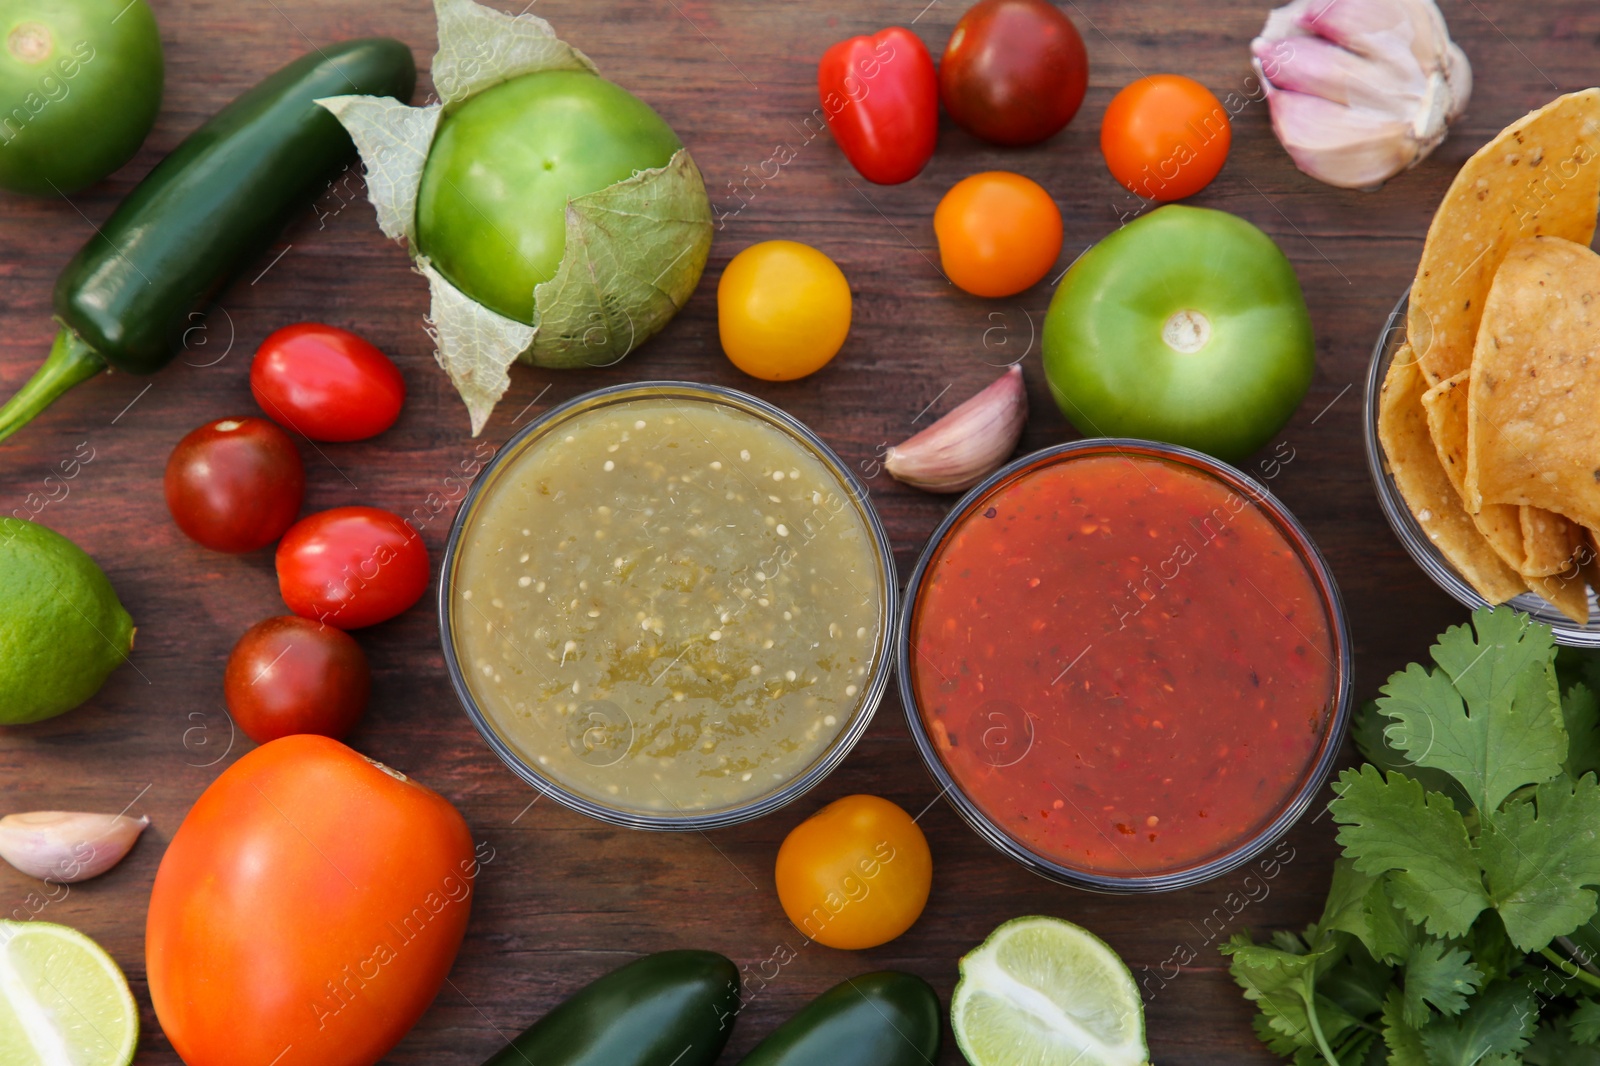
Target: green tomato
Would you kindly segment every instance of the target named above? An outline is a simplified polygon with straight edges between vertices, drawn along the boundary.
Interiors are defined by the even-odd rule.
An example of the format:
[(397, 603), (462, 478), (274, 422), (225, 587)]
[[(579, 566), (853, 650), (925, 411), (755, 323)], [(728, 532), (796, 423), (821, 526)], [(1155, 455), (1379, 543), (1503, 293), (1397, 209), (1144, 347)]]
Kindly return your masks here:
[(149, 6), (142, 0), (0, 0), (0, 188), (36, 195), (69, 194), (93, 184), (121, 166), (137, 151), (153, 125), (162, 97), (164, 66), (158, 27)]
[(1314, 370), (1314, 338), (1308, 311), (1292, 266), (1270, 238), (1249, 222), (1222, 211), (1169, 204), (1125, 226), (1089, 250), (1066, 273), (1051, 302), (1043, 333), (1043, 357), (1050, 390), (1065, 416), (1085, 435), (1146, 438), (1187, 446), (1236, 463), (1269, 441), (1286, 423), (1307, 392)]
[(683, 144), (656, 111), (624, 89), (597, 76), (580, 71), (546, 71), (520, 76), (481, 92), (443, 117), (430, 150), (418, 195), (416, 223), (418, 249), (455, 286), (476, 301), (509, 318), (533, 324), (535, 286), (554, 277), (565, 249), (567, 200), (604, 189), (640, 171), (665, 166)]

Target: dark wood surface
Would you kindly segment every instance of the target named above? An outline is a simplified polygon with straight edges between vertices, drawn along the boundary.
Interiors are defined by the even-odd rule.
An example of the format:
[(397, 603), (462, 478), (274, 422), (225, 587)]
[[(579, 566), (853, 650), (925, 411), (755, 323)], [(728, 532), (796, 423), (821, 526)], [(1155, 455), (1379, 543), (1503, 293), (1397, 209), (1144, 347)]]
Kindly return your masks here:
[[(433, 613), (427, 604), (358, 636), (375, 669), (373, 703), (350, 743), (430, 784), (454, 802), (496, 857), (481, 873), (466, 944), (438, 1001), (386, 1062), (438, 1066), (477, 1063), (571, 991), (638, 953), (680, 946), (716, 948), (757, 975), (775, 954), (795, 956), (757, 994), (736, 1027), (727, 1062), (814, 995), (847, 976), (887, 966), (923, 974), (947, 999), (959, 957), (1005, 918), (1055, 914), (1089, 926), (1118, 949), (1146, 986), (1152, 1056), (1163, 1066), (1268, 1062), (1214, 944), (1236, 930), (1299, 927), (1317, 916), (1335, 848), (1327, 819), (1305, 821), (1288, 836), (1278, 874), (1247, 885), (1244, 873), (1160, 898), (1095, 897), (1041, 881), (988, 848), (935, 796), (892, 694), (852, 757), (810, 797), (757, 823), (706, 835), (656, 835), (612, 829), (534, 798), (492, 755), (459, 708), (444, 671)], [(536, 412), (598, 386), (645, 378), (684, 378), (744, 388), (793, 412), (867, 473), (880, 450), (994, 378), (997, 365), (1022, 356), (1031, 399), (1027, 450), (1071, 437), (1045, 390), (1034, 336), (1051, 293), (1047, 282), (1012, 300), (987, 301), (954, 291), (937, 273), (931, 214), (942, 192), (969, 172), (1006, 167), (1036, 178), (1055, 196), (1067, 219), (1062, 268), (1136, 205), (1106, 173), (1097, 149), (1098, 120), (1115, 89), (1143, 73), (1181, 71), (1223, 95), (1250, 91), (1246, 45), (1266, 16), (1265, 0), (1083, 0), (1065, 5), (1086, 38), (1092, 67), (1090, 93), (1076, 122), (1042, 148), (993, 150), (944, 122), (938, 155), (918, 180), (888, 189), (863, 183), (825, 133), (807, 140), (818, 56), (837, 38), (910, 23), (938, 55), (963, 6), (950, 0), (856, 3), (540, 0), (529, 6), (672, 122), (701, 165), (721, 220), (704, 281), (687, 308), (662, 335), (613, 369), (581, 373), (520, 369), (482, 439), (499, 444)], [(265, 333), (295, 320), (322, 320), (358, 330), (395, 356), (411, 392), (399, 425), (372, 442), (302, 448), (308, 471), (307, 511), (357, 502), (428, 516), (421, 529), (436, 562), (455, 508), (443, 479), (474, 452), (464, 409), (435, 363), (423, 320), (427, 293), (400, 248), (382, 239), (356, 178), (328, 195), (228, 291), (179, 361), (153, 378), (108, 375), (84, 386), (0, 449), (0, 512), (22, 511), (71, 537), (101, 562), (139, 626), (137, 652), (89, 705), (49, 723), (0, 731), (0, 793), (5, 811), (57, 808), (148, 813), (154, 824), (120, 868), (46, 902), (37, 883), (0, 865), (0, 914), (68, 923), (99, 939), (125, 969), (144, 1012), (140, 1064), (177, 1063), (148, 1003), (143, 956), (144, 910), (161, 853), (196, 796), (250, 744), (232, 732), (220, 693), (223, 663), (235, 639), (256, 620), (282, 612), (269, 552), (230, 558), (186, 541), (166, 513), (159, 484), (166, 456), (181, 434), (208, 419), (255, 411), (246, 383), (250, 355)], [(1436, 155), (1374, 195), (1334, 190), (1299, 174), (1272, 136), (1264, 104), (1253, 102), (1235, 117), (1233, 154), (1220, 178), (1193, 201), (1239, 213), (1272, 234), (1296, 266), (1316, 325), (1318, 369), (1309, 397), (1281, 437), (1294, 456), (1269, 483), (1321, 543), (1341, 586), (1353, 633), (1360, 699), (1463, 614), (1404, 555), (1378, 510), (1361, 449), (1362, 382), (1373, 341), (1413, 271), (1431, 213), (1460, 162), (1507, 122), (1560, 93), (1590, 85), (1600, 67), (1600, 9), (1589, 0), (1444, 0), (1446, 18), (1475, 66), (1477, 88), (1467, 115)], [(435, 42), (427, 0), (153, 0), (168, 54), (167, 96), (154, 133), (132, 164), (71, 203), (0, 197), (0, 390), (18, 387), (49, 347), (51, 282), (70, 255), (143, 173), (217, 107), (314, 43), (379, 32), (408, 40), (425, 68)], [(897, 942), (855, 955), (807, 944), (782, 916), (772, 885), (772, 862), (784, 833), (823, 802), (857, 791), (881, 793), (921, 816), (936, 858), (934, 892), (922, 920)], [(775, 386), (742, 377), (718, 350), (715, 281), (733, 253), (777, 236), (815, 244), (842, 266), (855, 292), (855, 323), (843, 353), (819, 375)], [(916, 493), (879, 474), (868, 481), (904, 576), (950, 500)], [(43, 479), (83, 443), (94, 457), (64, 489)], [(786, 144), (795, 156), (774, 178), (730, 190)]]

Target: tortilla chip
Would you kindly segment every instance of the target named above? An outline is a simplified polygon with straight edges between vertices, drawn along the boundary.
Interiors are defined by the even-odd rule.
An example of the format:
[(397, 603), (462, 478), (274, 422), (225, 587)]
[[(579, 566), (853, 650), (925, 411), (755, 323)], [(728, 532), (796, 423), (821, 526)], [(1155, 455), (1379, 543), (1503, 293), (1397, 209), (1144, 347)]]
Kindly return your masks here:
[(1457, 572), (1490, 603), (1502, 603), (1527, 590), (1525, 582), (1501, 559), (1462, 507), (1461, 501), (1444, 470), (1430, 436), (1421, 396), (1427, 385), (1408, 345), (1396, 352), (1381, 391), (1378, 418), (1379, 437), (1397, 488), (1425, 534)]
[(1518, 244), (1507, 257), (1491, 290), (1475, 351), (1468, 407), (1468, 452), (1463, 497), (1468, 508), (1493, 503), (1528, 505), (1555, 511), (1589, 528), (1600, 527), (1600, 330), (1600, 254), (1560, 238), (1540, 237)]
[(1431, 386), (1469, 367), (1489, 288), (1508, 250), (1521, 239), (1545, 233), (1588, 245), (1594, 234), (1600, 182), (1600, 89), (1593, 88), (1561, 97), (1512, 124), (1470, 158), (1456, 176), (1431, 223), (1410, 296), (1407, 331)]
[[(1469, 370), (1464, 370), (1427, 389), (1421, 397), (1429, 431), (1441, 465), (1458, 497), (1462, 496), (1467, 464), (1467, 410)], [(1519, 508), (1511, 505), (1487, 505), (1471, 516), (1473, 522), (1497, 553), (1513, 569), (1523, 573), (1526, 559), (1523, 528)]]
[[(1515, 568), (1526, 578), (1554, 575), (1569, 571), (1586, 541), (1583, 528), (1561, 515), (1537, 507), (1523, 506), (1518, 508), (1525, 556), (1522, 565)], [(1486, 507), (1506, 506), (1491, 504)]]
[(1584, 625), (1588, 623), (1590, 616), (1587, 584), (1574, 570), (1571, 574), (1529, 578), (1529, 584), (1532, 589), (1577, 624)]
[(1584, 529), (1584, 542), (1577, 554), (1576, 560), (1581, 574), (1590, 586), (1600, 592), (1600, 540), (1596, 540), (1600, 535), (1593, 529)]

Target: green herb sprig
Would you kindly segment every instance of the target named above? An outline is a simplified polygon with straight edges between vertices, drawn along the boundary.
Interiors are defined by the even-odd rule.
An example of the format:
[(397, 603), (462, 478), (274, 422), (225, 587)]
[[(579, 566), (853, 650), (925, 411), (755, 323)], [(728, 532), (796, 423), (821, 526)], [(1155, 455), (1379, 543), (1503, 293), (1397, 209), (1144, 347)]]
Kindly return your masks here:
[(1451, 627), (1431, 649), (1432, 667), (1414, 663), (1392, 677), (1356, 722), (1356, 742), (1369, 763), (1341, 773), (1330, 808), (1342, 848), (1322, 917), (1299, 935), (1280, 931), (1262, 945), (1243, 932), (1222, 947), (1236, 981), (1259, 1010), (1254, 1027), (1268, 1048), (1299, 1066), (1600, 1066), (1600, 920), (1596, 920), (1600, 862), (1600, 661), (1555, 646), (1550, 629), (1504, 607), (1474, 611), (1472, 625)]

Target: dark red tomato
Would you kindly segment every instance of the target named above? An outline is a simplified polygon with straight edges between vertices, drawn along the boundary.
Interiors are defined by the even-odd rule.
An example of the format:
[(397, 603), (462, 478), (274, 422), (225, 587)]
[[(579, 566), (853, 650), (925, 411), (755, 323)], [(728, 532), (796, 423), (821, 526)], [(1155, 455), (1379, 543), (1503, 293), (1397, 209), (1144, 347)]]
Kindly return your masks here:
[(291, 734), (316, 734), (340, 740), (352, 729), (364, 711), (370, 692), (370, 668), (359, 644), (341, 629), (294, 615), (269, 618), (250, 628), (238, 641), (228, 659), (223, 683), (227, 707), (237, 725), (259, 745)]
[(302, 502), (305, 481), (303, 465), (293, 441), (276, 424), (258, 417), (226, 418), (202, 426), (187, 434), (172, 451), (165, 470), (164, 487), (167, 504), (178, 526), (188, 537), (213, 550), (237, 553), (253, 551), (272, 543), (294, 522)]
[(313, 514), (295, 524), (283, 537), (277, 549), (276, 566), (280, 590), (286, 604), (295, 614), (347, 630), (373, 625), (399, 615), (417, 602), (429, 584), (429, 560), (426, 548), (418, 533), (396, 514), (379, 508), (355, 506), (336, 508)]
[(844, 154), (865, 179), (880, 184), (898, 184), (909, 180), (922, 171), (935, 149), (938, 123), (938, 77), (926, 46), (907, 28), (891, 27), (871, 36), (860, 36), (836, 43), (825, 52), (818, 67), (819, 94), (825, 120)]
[(979, 138), (1001, 145), (1024, 146), (1043, 141), (1062, 129), (1076, 114), (1084, 98), (1088, 81), (1088, 60), (1083, 40), (1065, 13), (1045, 0), (982, 0), (964, 14), (950, 37), (939, 68), (940, 96), (945, 107), (957, 124)]
[(317, 441), (336, 442), (363, 440), (387, 430), (397, 419), (405, 398), (405, 381), (391, 360), (370, 342), (346, 330), (317, 323), (301, 323), (281, 328), (267, 337), (256, 352), (250, 375), (251, 390), (258, 404), (272, 419)]

